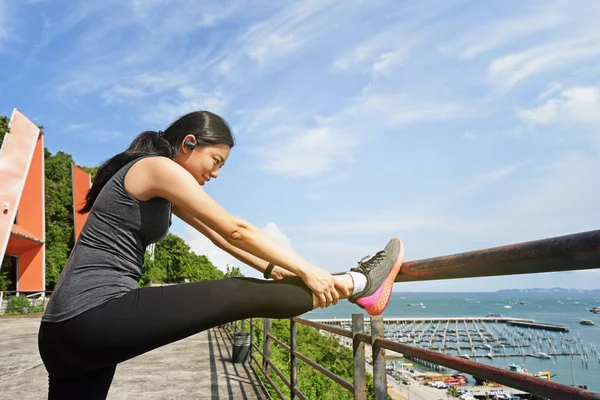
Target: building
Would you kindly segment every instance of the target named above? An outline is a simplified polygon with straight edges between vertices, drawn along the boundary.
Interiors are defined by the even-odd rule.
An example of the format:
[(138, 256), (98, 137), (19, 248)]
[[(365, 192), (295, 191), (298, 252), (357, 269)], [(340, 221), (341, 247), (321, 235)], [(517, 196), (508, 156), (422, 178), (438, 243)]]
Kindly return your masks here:
[[(40, 292), (45, 290), (45, 240), (45, 192), (44, 133), (15, 108), (10, 119), (9, 129), (0, 148), (0, 237), (0, 273), (8, 273), (8, 278), (11, 282), (8, 291), (28, 292)], [(91, 175), (80, 168), (72, 164), (72, 178), (74, 207), (80, 205), (91, 185)], [(75, 240), (79, 234), (87, 216), (74, 212)]]

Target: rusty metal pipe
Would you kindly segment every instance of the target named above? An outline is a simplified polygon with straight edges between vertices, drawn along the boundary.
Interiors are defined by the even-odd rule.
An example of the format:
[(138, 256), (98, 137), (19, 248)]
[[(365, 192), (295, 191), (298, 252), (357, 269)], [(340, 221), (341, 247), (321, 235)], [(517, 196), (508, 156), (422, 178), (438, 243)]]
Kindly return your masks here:
[(600, 229), (581, 233), (491, 248), (445, 256), (405, 262), (394, 281), (398, 282), (466, 278), (523, 274), (580, 270), (600, 268)]
[(600, 393), (596, 393), (551, 381), (479, 363), (457, 357), (391, 341), (386, 339), (376, 339), (373, 345), (399, 352), (405, 356), (415, 357), (440, 365), (485, 379), (546, 398), (566, 400), (580, 400), (584, 399), (593, 400), (600, 400)]

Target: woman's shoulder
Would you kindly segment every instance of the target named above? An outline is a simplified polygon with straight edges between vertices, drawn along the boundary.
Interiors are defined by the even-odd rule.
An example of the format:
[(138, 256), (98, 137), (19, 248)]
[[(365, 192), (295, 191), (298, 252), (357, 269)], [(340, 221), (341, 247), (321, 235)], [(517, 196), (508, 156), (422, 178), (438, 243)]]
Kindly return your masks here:
[(162, 186), (172, 184), (173, 174), (182, 173), (186, 172), (182, 167), (170, 158), (163, 156), (146, 156), (142, 158), (134, 160), (134, 162), (126, 173), (124, 179), (124, 183), (127, 191), (132, 195), (139, 200), (145, 200), (149, 198), (155, 197), (156, 188)]

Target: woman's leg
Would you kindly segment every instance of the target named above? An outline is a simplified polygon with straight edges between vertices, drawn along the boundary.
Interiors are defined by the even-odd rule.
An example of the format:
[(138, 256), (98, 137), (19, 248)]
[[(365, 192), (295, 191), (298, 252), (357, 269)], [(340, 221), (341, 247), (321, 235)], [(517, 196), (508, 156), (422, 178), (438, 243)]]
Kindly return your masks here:
[(81, 376), (89, 372), (110, 368), (119, 363), (159, 347), (171, 343), (221, 324), (245, 318), (258, 317), (285, 318), (300, 315), (314, 308), (313, 294), (300, 278), (293, 278), (277, 281), (267, 281), (249, 278), (232, 278), (214, 281), (205, 281), (169, 286), (143, 288), (137, 289), (61, 323), (42, 323), (40, 330), (40, 352), (50, 376), (54, 378), (68, 378)]
[(48, 400), (78, 400), (82, 399), (91, 400), (102, 400), (106, 399), (111, 384), (113, 379), (116, 367), (112, 366), (107, 368), (90, 372), (84, 375), (71, 378), (59, 378), (49, 377), (49, 391)]

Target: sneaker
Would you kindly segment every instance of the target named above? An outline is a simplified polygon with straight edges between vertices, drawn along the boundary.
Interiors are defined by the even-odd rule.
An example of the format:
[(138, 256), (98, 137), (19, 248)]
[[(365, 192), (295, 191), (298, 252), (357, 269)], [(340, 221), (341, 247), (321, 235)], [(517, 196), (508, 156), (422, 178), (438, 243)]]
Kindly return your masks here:
[(394, 282), (402, 264), (404, 255), (404, 248), (402, 243), (397, 237), (388, 242), (385, 249), (378, 252), (372, 257), (366, 261), (364, 261), (368, 256), (359, 262), (359, 266), (350, 270), (366, 275), (367, 283), (364, 290), (351, 296), (348, 300), (353, 303), (364, 309), (372, 316), (380, 315), (386, 307), (390, 298)]

